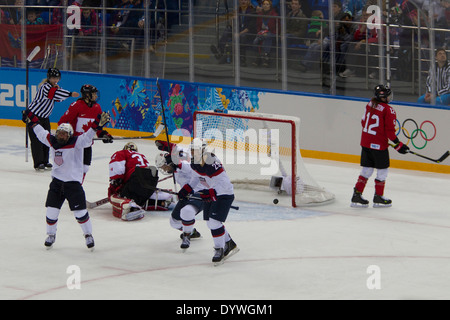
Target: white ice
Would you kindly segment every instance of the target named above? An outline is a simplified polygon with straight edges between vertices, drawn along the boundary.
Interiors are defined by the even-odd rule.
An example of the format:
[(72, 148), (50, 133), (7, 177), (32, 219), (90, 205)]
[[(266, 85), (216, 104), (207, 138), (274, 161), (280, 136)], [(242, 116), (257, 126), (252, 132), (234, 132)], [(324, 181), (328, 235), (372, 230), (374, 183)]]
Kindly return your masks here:
[[(51, 178), (51, 172), (35, 172), (31, 160), (25, 162), (25, 137), (23, 128), (0, 126), (0, 191), (1, 197), (0, 224), (0, 299), (279, 299), (450, 299), (450, 213), (448, 208), (450, 177), (446, 175), (395, 169), (390, 169), (385, 194), (393, 200), (392, 208), (350, 208), (349, 203), (354, 183), (359, 173), (359, 165), (309, 159), (305, 159), (307, 169), (320, 184), (336, 194), (336, 201), (325, 206), (297, 209), (238, 202), (240, 210), (231, 212), (225, 225), (241, 250), (219, 267), (212, 266), (213, 241), (204, 221), (198, 219), (196, 227), (204, 237), (192, 241), (191, 246), (185, 253), (181, 253), (179, 232), (169, 227), (168, 212), (148, 212), (143, 220), (124, 222), (112, 216), (110, 203), (90, 211), (96, 245), (92, 253), (86, 248), (80, 227), (65, 203), (60, 214), (56, 242), (51, 250), (45, 250), (45, 200)], [(93, 163), (84, 183), (87, 199), (92, 202), (105, 197), (108, 184), (108, 164), (110, 155), (121, 148), (125, 142), (116, 140), (113, 144), (94, 143)], [(136, 140), (139, 150), (153, 161), (156, 149), (152, 141)], [(79, 271), (80, 287), (72, 289), (72, 265)], [(364, 194), (370, 201), (373, 190), (373, 178)]]

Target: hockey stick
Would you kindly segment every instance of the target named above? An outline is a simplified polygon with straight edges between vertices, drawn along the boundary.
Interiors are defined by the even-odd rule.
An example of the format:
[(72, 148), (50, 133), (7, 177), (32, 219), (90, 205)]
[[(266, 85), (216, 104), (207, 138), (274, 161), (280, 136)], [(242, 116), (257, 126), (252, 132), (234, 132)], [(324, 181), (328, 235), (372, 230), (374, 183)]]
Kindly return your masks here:
[[(88, 209), (92, 209), (107, 203), (109, 202), (109, 198), (107, 197), (102, 199), (101, 199), (95, 202), (90, 202), (86, 200), (86, 205)], [(172, 177), (172, 175), (169, 176), (159, 180), (158, 182), (161, 182), (168, 179)]]
[[(164, 125), (162, 124), (158, 126), (158, 127), (152, 135), (146, 136), (127, 137), (114, 137), (113, 140), (119, 140), (136, 139), (152, 139), (158, 137), (164, 128)], [(102, 137), (104, 138), (95, 138), (92, 140), (104, 140), (109, 139), (106, 137)]]
[[(152, 189), (158, 192), (163, 192), (168, 193), (174, 195), (178, 195), (178, 193), (171, 190), (158, 188), (156, 187), (150, 187), (150, 189)], [(203, 200), (202, 198), (191, 195), (188, 195), (189, 200), (190, 199), (197, 200)], [(239, 210), (239, 207), (237, 206), (231, 206), (231, 208), (235, 210)]]
[[(450, 155), (450, 151), (446, 151), (441, 157), (437, 159), (433, 159), (415, 152), (410, 150), (408, 150), (408, 153), (410, 153), (414, 155), (418, 156), (425, 159), (436, 163), (440, 163), (444, 161)], [(396, 147), (392, 144), (389, 145), (394, 148)]]
[[(28, 108), (29, 100), (29, 64), (39, 52), (41, 48), (39, 47), (41, 46), (36, 46), (26, 59), (26, 78), (25, 99), (25, 108)], [(25, 161), (28, 162), (28, 150), (29, 146), (28, 135), (28, 125), (26, 125), (25, 140), (26, 138), (25, 145)]]
[(90, 202), (86, 200), (86, 205), (88, 209), (92, 209), (107, 203), (109, 202), (109, 198), (107, 197), (102, 199), (101, 199), (95, 202)]
[[(158, 79), (157, 77), (156, 82), (158, 93), (160, 97), (161, 109), (163, 116), (163, 121), (166, 128), (165, 132), (166, 138), (167, 143), (169, 147), (169, 153), (172, 154), (172, 149), (169, 138), (168, 129), (165, 113), (164, 100), (163, 102), (162, 91), (159, 82), (159, 77)], [(177, 188), (175, 175), (173, 175), (173, 179), (174, 187), (175, 191), (177, 191)], [(175, 194), (178, 195), (177, 193)]]
[(410, 150), (408, 152), (415, 155), (423, 158), (433, 162), (440, 163), (446, 159), (450, 154), (450, 151), (446, 151), (440, 158), (436, 159), (432, 159), (423, 155), (417, 153)]

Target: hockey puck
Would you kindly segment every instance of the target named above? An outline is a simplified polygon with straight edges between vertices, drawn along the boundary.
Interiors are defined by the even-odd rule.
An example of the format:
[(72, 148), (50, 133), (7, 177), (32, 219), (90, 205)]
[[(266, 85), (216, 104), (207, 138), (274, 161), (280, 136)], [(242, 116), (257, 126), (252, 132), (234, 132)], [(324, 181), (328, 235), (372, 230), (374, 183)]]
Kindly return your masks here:
[(278, 204), (279, 200), (278, 199), (274, 199), (273, 202), (274, 204)]

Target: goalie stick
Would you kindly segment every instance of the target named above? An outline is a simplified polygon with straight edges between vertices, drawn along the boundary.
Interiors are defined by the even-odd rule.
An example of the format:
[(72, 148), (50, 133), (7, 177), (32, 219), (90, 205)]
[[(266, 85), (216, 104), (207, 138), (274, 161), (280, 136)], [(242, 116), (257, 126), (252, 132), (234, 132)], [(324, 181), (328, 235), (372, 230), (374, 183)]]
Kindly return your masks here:
[[(92, 209), (100, 206), (109, 202), (109, 198), (107, 197), (105, 198), (104, 198), (94, 202), (90, 202), (86, 200), (86, 205), (88, 209)], [(168, 179), (172, 177), (172, 175), (169, 176), (159, 180), (158, 182), (161, 182)]]
[[(178, 193), (171, 190), (158, 188), (154, 187), (150, 188), (156, 191), (168, 193), (174, 195), (178, 195)], [(195, 200), (203, 200), (202, 198), (191, 195), (189, 195), (188, 198)], [(231, 206), (231, 208), (235, 210), (239, 210), (239, 207), (237, 206)]]
[(95, 202), (92, 202), (86, 201), (86, 205), (88, 209), (92, 209), (107, 203), (109, 202), (109, 198), (107, 197), (102, 199), (101, 199)]
[[(136, 139), (152, 139), (158, 137), (164, 128), (164, 124), (160, 124), (153, 134), (148, 136), (144, 136), (126, 137), (113, 137), (113, 140), (119, 140)], [(102, 137), (104, 138), (95, 138), (92, 140), (104, 140), (109, 139), (106, 137)]]

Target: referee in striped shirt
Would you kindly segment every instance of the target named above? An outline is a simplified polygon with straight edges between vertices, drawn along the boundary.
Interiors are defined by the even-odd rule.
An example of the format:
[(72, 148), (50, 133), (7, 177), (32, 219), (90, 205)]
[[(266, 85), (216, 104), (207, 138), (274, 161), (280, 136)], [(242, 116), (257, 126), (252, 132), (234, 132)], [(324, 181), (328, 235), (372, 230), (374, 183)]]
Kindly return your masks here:
[(447, 55), (444, 48), (437, 48), (435, 57), (436, 59), (435, 74), (436, 80), (432, 79), (431, 75), (432, 73), (430, 69), (429, 75), (426, 82), (427, 92), (418, 99), (418, 103), (432, 103), (432, 95), (435, 93), (432, 93), (432, 81), (436, 81), (436, 90), (435, 94), (436, 98), (436, 105), (450, 105), (450, 64), (447, 59)]
[[(42, 127), (49, 131), (51, 130), (49, 117), (54, 109), (54, 102), (59, 102), (71, 97), (79, 97), (79, 92), (71, 92), (59, 87), (58, 83), (61, 78), (61, 72), (56, 68), (49, 68), (47, 74), (47, 79), (40, 85), (35, 97), (27, 109), (24, 114), (26, 114), (30, 111), (37, 116)], [(49, 148), (40, 142), (32, 129), (28, 128), (28, 131), (30, 139), (32, 156), (34, 164), (34, 168), (38, 171), (42, 171), (47, 168), (51, 168), (53, 166), (49, 162)]]

